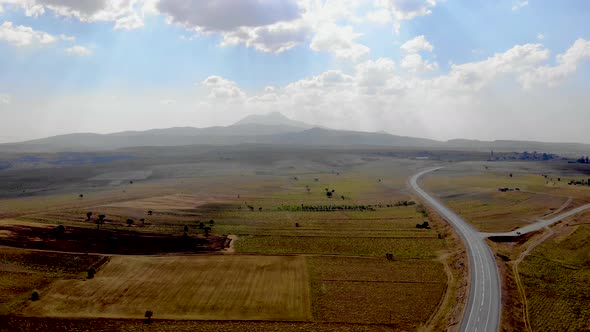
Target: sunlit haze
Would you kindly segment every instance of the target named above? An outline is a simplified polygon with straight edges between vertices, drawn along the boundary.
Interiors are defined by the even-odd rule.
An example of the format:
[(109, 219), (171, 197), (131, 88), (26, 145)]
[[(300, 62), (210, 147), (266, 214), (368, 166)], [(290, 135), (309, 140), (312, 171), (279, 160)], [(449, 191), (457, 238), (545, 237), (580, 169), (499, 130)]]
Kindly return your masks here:
[(590, 10), (589, 1), (517, 0), (483, 1), (461, 0), (325, 0), (243, 0), (194, 1), (186, 0), (0, 0), (0, 142), (12, 142), (61, 134), (85, 132), (102, 133), (182, 126), (201, 127), (231, 124), (248, 115), (279, 112), (292, 119), (328, 128), (373, 131), (443, 140), (462, 138), (487, 140), (508, 139), (590, 143), (586, 131), (590, 118), (590, 26), (587, 20)]

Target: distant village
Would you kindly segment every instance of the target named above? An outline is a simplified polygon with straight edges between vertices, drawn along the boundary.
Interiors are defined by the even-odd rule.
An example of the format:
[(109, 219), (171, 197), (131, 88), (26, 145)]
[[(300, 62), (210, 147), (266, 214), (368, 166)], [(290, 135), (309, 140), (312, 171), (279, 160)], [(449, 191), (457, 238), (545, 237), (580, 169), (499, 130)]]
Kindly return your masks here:
[(490, 157), (487, 161), (493, 161), (516, 160), (533, 160), (537, 161), (558, 160), (567, 160), (567, 158), (562, 158), (556, 154), (548, 153), (540, 153), (536, 151), (531, 152), (525, 151), (521, 153), (519, 152), (508, 152), (494, 153), (494, 151), (490, 151)]

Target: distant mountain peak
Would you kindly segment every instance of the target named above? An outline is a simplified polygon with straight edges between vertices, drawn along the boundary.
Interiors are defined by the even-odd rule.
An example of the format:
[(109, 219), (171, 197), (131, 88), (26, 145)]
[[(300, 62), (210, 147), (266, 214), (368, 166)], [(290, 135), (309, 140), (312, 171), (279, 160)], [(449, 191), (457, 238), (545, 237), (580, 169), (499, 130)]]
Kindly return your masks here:
[(234, 124), (235, 125), (248, 125), (252, 124), (261, 125), (287, 126), (301, 128), (305, 129), (313, 127), (306, 123), (299, 121), (293, 120), (287, 117), (281, 113), (276, 111), (265, 114), (252, 114), (247, 116)]

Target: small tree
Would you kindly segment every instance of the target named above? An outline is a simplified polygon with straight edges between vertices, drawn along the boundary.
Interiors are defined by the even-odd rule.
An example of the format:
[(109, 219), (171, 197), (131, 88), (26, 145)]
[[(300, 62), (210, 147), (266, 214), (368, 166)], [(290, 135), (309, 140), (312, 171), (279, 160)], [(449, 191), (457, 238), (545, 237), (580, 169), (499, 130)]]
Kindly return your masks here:
[(145, 224), (145, 218), (140, 218), (139, 220), (141, 223), (142, 228)]
[(199, 229), (204, 229), (205, 225), (204, 222), (200, 221), (202, 222), (199, 222)]
[(151, 310), (147, 310), (145, 313), (144, 317), (146, 318), (146, 323), (149, 324), (151, 323), (151, 319), (153, 315), (153, 312)]
[(38, 291), (33, 291), (31, 295), (31, 300), (34, 301), (38, 301), (40, 297), (39, 298), (39, 294)]
[(154, 212), (150, 210), (146, 213), (149, 215), (152, 215), (153, 213)]
[(96, 270), (92, 267), (90, 267), (87, 271), (87, 279), (91, 279), (94, 278), (95, 274), (96, 274)]
[(188, 225), (184, 225), (184, 226), (183, 230), (185, 234), (189, 231), (189, 229)]
[(89, 222), (93, 213), (89, 211), (89, 212), (86, 213), (87, 219)]
[(98, 219), (96, 221), (97, 229), (100, 229), (100, 225), (104, 224), (104, 223), (106, 216), (104, 214), (100, 214), (99, 216), (98, 214)]
[(127, 219), (127, 220), (126, 222), (128, 227), (129, 227), (135, 222), (131, 219)]
[(210, 220), (209, 223), (210, 225), (214, 225), (215, 224), (214, 220)]
[(204, 228), (205, 236), (209, 236), (210, 230), (211, 232), (211, 227), (208, 226)]
[(328, 198), (332, 198), (333, 194), (331, 191), (327, 191), (326, 194), (326, 195)]
[(55, 227), (54, 230), (56, 238), (62, 238), (64, 236), (65, 232), (65, 227), (63, 225), (59, 225)]
[(83, 194), (79, 194), (79, 198), (83, 198), (85, 196)]

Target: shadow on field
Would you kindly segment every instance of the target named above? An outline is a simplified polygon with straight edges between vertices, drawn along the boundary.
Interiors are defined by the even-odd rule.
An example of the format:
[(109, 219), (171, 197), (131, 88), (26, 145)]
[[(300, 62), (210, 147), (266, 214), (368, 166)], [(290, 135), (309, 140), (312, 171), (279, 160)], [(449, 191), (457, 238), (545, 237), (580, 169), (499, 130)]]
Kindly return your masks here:
[(0, 245), (22, 248), (84, 253), (84, 252), (108, 254), (127, 254), (132, 255), (178, 253), (195, 253), (223, 250), (226, 237), (212, 235), (205, 237), (166, 235), (155, 233), (139, 232), (122, 230), (94, 229), (78, 227), (66, 227), (63, 232), (58, 232), (54, 229), (39, 227), (17, 226), (1, 226), (0, 233), (5, 235), (0, 238)]

